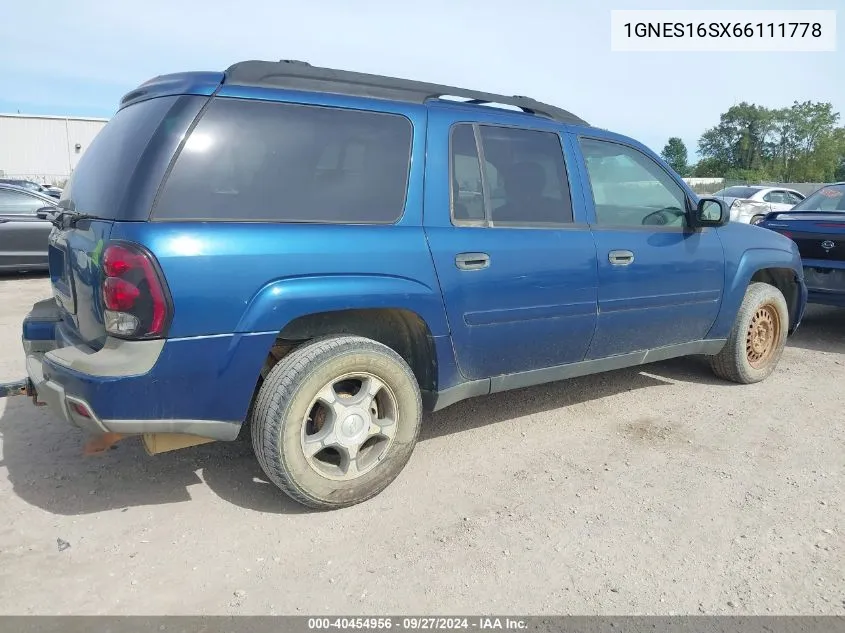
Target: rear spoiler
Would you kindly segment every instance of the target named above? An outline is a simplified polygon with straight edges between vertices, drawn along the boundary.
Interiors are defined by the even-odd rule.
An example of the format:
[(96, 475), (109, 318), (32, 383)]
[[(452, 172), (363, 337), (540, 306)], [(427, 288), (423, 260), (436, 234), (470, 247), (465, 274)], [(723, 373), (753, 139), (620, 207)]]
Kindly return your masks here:
[(821, 211), (811, 210), (795, 212), (791, 210), (770, 212), (764, 216), (764, 221), (776, 220), (783, 215), (799, 215), (802, 213), (811, 213), (814, 215), (827, 215), (839, 217), (845, 216), (844, 211)]
[(212, 95), (222, 84), (224, 77), (223, 73), (215, 72), (189, 72), (157, 76), (145, 82), (122, 97), (119, 104), (118, 110), (138, 102), (160, 96), (179, 94), (188, 94), (206, 96)]
[(769, 221), (777, 219), (777, 217), (784, 213), (786, 213), (782, 211), (779, 211), (775, 212), (770, 212), (768, 213), (764, 216), (763, 221)]

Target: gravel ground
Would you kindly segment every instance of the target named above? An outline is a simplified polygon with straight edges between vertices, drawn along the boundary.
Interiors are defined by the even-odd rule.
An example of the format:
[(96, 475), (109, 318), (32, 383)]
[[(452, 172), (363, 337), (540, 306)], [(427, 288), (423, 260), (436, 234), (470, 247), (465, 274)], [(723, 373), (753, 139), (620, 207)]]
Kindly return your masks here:
[[(777, 372), (761, 385), (737, 386), (718, 381), (700, 359), (683, 359), (471, 400), (426, 417), (422, 437), (408, 467), (385, 492), (363, 505), (328, 513), (305, 512), (266, 481), (246, 444), (212, 444), (149, 458), (134, 438), (99, 457), (82, 457), (83, 434), (21, 398), (0, 400), (0, 514), (0, 614), (470, 614), (474, 613), (575, 614), (845, 614), (845, 311), (812, 306), (798, 335), (792, 339)], [(24, 375), (19, 323), (33, 301), (50, 295), (44, 276), (0, 278), (0, 381)]]

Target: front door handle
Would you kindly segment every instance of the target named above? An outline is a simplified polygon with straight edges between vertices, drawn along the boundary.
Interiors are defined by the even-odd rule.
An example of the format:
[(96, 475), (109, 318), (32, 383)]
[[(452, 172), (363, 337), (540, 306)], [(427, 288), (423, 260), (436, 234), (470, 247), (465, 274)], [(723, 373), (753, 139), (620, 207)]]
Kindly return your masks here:
[(481, 270), (487, 268), (490, 264), (490, 257), (487, 253), (473, 252), (468, 253), (461, 253), (455, 256), (455, 263), (458, 269), (463, 270)]
[(613, 250), (609, 252), (608, 259), (611, 264), (615, 266), (627, 266), (634, 262), (634, 252), (627, 250)]

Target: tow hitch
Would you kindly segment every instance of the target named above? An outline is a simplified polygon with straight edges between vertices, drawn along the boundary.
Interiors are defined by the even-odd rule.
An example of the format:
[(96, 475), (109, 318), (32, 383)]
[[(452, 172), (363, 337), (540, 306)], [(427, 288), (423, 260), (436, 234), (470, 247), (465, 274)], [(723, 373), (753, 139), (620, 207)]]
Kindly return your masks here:
[(37, 406), (43, 406), (45, 403), (37, 401), (37, 393), (29, 379), (23, 380), (6, 383), (0, 383), (0, 398), (19, 396), (28, 396), (32, 398), (33, 403)]
[[(32, 398), (33, 403), (37, 406), (45, 406), (46, 403), (38, 401), (37, 393), (33, 385), (29, 379), (6, 383), (0, 383), (0, 398), (16, 396), (28, 396)], [(105, 452), (117, 442), (127, 436), (121, 434), (111, 433), (107, 433), (102, 435), (98, 435), (91, 438), (86, 442), (83, 448), (83, 455), (89, 455), (99, 454)]]
[(6, 383), (0, 383), (0, 397), (24, 396), (29, 395), (28, 390), (28, 380), (23, 380), (19, 381)]

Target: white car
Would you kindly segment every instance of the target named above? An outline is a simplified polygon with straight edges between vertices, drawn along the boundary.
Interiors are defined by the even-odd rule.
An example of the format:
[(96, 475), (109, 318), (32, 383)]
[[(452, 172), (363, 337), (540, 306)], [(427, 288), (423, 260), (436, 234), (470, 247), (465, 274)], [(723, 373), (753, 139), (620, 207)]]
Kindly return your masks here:
[(770, 212), (789, 210), (804, 199), (804, 195), (795, 190), (777, 187), (755, 186), (732, 186), (719, 191), (711, 195), (724, 200), (730, 209), (730, 220), (747, 223)]

